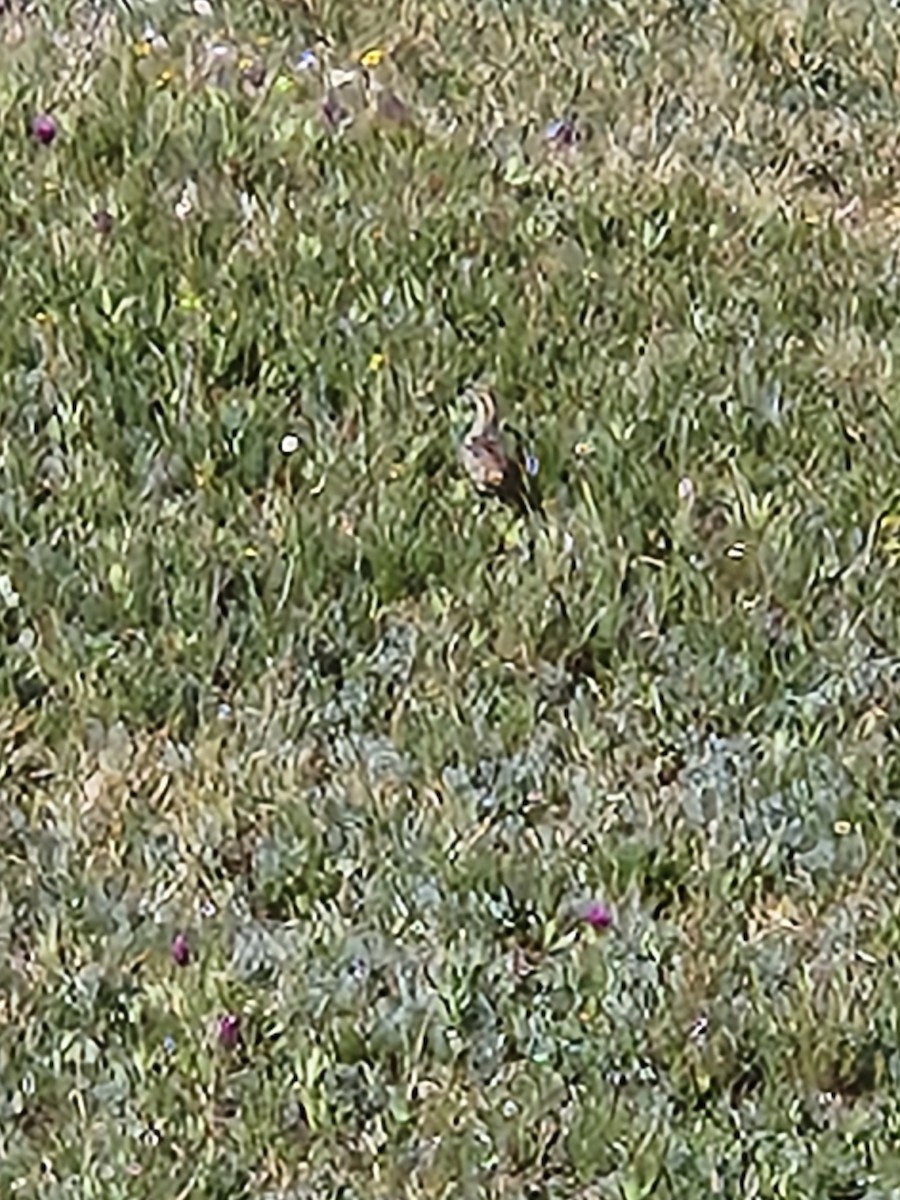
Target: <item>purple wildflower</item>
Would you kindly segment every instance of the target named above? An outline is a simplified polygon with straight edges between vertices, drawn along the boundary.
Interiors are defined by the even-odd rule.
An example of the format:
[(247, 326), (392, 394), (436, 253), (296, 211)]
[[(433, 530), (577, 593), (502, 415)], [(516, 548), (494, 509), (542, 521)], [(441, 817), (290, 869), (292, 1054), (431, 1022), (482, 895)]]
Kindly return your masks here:
[(230, 1013), (221, 1016), (218, 1021), (218, 1040), (221, 1047), (226, 1050), (233, 1050), (239, 1043), (241, 1034), (240, 1027), (240, 1019), (238, 1015)]
[(604, 930), (610, 927), (613, 919), (611, 910), (604, 902), (595, 899), (590, 901), (584, 908), (582, 914), (584, 921), (596, 930)]
[(185, 934), (179, 932), (173, 940), (171, 947), (171, 953), (173, 961), (180, 967), (187, 966), (191, 958), (191, 949)]
[(31, 129), (33, 137), (37, 141), (43, 145), (50, 145), (55, 139), (58, 132), (58, 128), (55, 120), (51, 115), (44, 113), (35, 117), (32, 123)]

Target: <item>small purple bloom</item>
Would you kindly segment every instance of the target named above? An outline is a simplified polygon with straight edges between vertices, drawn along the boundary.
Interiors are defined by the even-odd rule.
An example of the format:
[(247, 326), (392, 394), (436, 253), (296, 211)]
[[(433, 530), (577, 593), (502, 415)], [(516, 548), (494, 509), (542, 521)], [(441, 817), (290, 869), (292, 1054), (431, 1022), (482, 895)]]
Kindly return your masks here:
[(180, 967), (187, 966), (191, 958), (191, 950), (186, 936), (182, 933), (178, 933), (173, 940), (171, 947), (171, 953), (173, 961)]
[(56, 122), (51, 115), (44, 113), (35, 117), (32, 123), (32, 134), (35, 139), (43, 145), (50, 145), (55, 139), (57, 135), (58, 129)]
[(318, 64), (318, 60), (315, 52), (311, 49), (305, 49), (299, 56), (296, 62), (296, 66), (298, 70), (303, 71), (313, 70), (317, 68)]
[(582, 916), (586, 923), (596, 930), (604, 930), (610, 927), (613, 919), (611, 910), (605, 903), (599, 900), (591, 900), (583, 909)]
[(218, 1021), (218, 1041), (224, 1050), (233, 1050), (239, 1043), (241, 1034), (240, 1029), (240, 1019), (238, 1015), (229, 1013), (220, 1017)]
[(528, 452), (525, 457), (525, 468), (528, 475), (533, 477), (537, 475), (539, 471), (539, 461), (536, 456)]

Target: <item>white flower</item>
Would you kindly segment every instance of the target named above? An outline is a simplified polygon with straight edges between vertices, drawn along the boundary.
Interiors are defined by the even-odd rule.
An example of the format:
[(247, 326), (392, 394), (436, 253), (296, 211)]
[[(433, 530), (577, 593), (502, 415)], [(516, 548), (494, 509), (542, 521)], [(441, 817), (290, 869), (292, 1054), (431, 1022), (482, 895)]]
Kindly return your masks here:
[(692, 479), (688, 476), (684, 476), (679, 480), (678, 487), (678, 498), (683, 505), (691, 505), (695, 497), (695, 487)]
[(214, 65), (227, 59), (234, 53), (233, 47), (223, 42), (217, 42), (210, 45), (207, 52), (207, 57), (210, 64)]
[(241, 215), (245, 223), (249, 224), (253, 222), (258, 210), (258, 204), (255, 198), (246, 190), (242, 190), (238, 196), (238, 200), (241, 211)]
[(282, 453), (286, 455), (291, 455), (298, 449), (300, 444), (299, 439), (295, 434), (288, 433), (281, 439), (280, 448)]
[(185, 185), (179, 198), (175, 205), (174, 210), (175, 215), (178, 220), (183, 221), (187, 219), (191, 214), (195, 206), (196, 198), (196, 186), (190, 179)]
[(0, 575), (0, 601), (6, 609), (10, 609), (18, 607), (20, 601), (20, 597), (13, 585), (9, 574), (4, 573)]
[(192, 8), (195, 14), (202, 17), (209, 17), (213, 15), (213, 7), (209, 0), (193, 0)]
[(165, 50), (168, 46), (168, 40), (166, 36), (155, 28), (151, 22), (147, 22), (144, 27), (143, 34), (143, 40), (149, 44), (153, 51), (159, 53)]

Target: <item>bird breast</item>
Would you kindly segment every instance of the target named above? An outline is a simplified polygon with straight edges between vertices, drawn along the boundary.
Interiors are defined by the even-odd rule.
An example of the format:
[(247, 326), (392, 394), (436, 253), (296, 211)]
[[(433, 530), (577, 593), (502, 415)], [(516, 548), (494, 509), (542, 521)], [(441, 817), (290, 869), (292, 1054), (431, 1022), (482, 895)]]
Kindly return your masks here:
[(501, 446), (490, 439), (481, 436), (468, 438), (463, 445), (462, 452), (464, 464), (477, 487), (488, 490), (495, 490), (503, 486), (508, 474), (508, 462)]

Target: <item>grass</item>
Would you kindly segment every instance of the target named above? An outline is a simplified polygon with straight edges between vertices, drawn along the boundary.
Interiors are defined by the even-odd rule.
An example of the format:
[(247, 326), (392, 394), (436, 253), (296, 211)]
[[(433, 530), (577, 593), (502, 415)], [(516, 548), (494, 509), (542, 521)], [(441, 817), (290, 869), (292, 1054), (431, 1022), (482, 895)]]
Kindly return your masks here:
[[(895, 360), (900, 352), (897, 22), (888, 3), (557, 2), (214, 7), (197, 13), (163, 0), (143, 11), (55, 6), (3, 12), (0, 399), (0, 1194), (45, 1197), (467, 1197), (896, 1196), (899, 1185), (897, 722), (900, 487)], [(529, 525), (474, 498), (456, 463), (463, 386), (486, 379), (538, 455), (547, 520)], [(320, 114), (327, 84), (369, 52), (371, 87), (349, 77), (338, 90), (336, 128)], [(576, 145), (554, 144), (546, 125), (574, 112)], [(605, 932), (578, 917), (591, 897), (612, 908)], [(42, 145), (30, 124), (43, 111), (59, 131)], [(170, 949), (181, 931), (191, 952), (180, 965)]]

